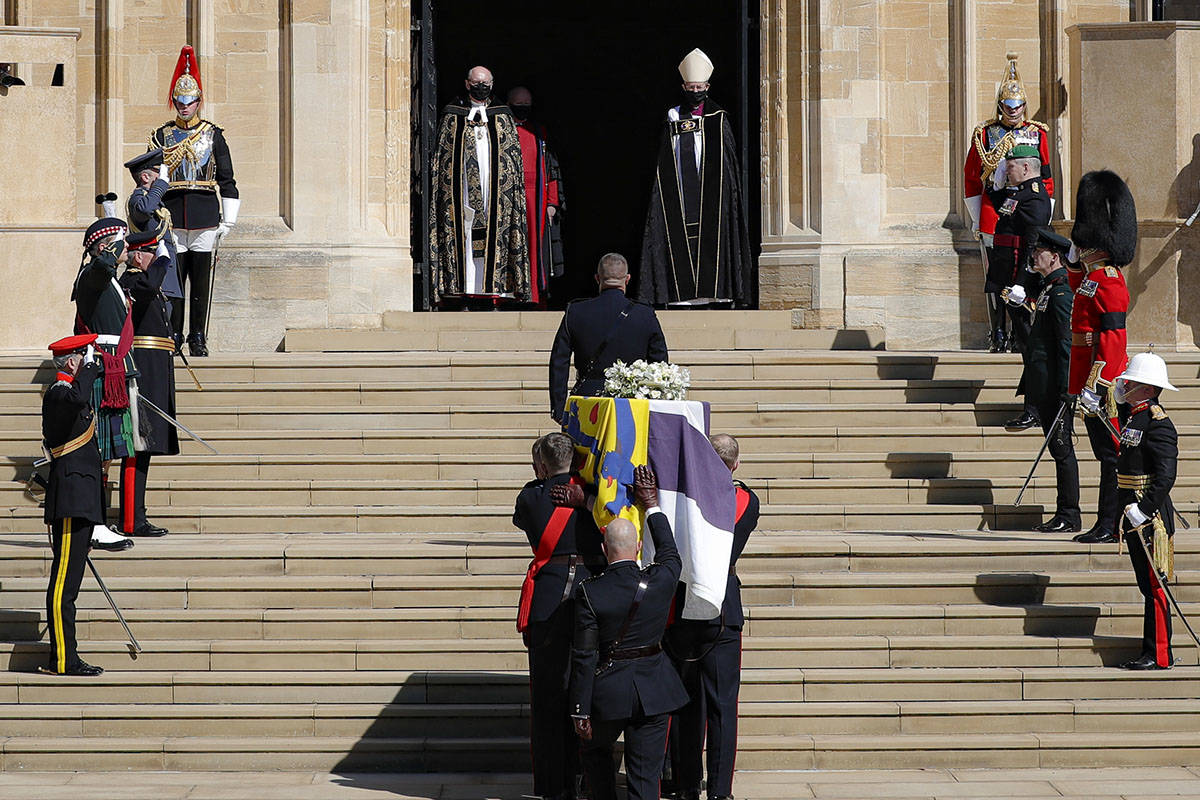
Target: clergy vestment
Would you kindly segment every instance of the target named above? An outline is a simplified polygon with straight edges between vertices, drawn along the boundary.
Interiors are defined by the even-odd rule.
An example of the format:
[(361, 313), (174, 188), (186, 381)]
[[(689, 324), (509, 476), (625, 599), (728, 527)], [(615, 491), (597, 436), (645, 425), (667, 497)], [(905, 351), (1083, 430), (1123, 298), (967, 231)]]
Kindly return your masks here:
[(526, 227), (526, 203), (521, 149), (515, 123), (507, 106), (468, 102), (454, 102), (443, 109), (432, 168), (432, 189), (430, 209), (430, 253), (435, 301), (448, 297), (475, 296), (507, 297), (520, 301), (530, 301), (530, 263)]
[(543, 308), (547, 300), (550, 277), (560, 277), (564, 271), (561, 245), (555, 248), (556, 225), (561, 224), (558, 217), (551, 218), (547, 213), (548, 207), (555, 207), (557, 216), (561, 211), (563, 200), (560, 171), (556, 157), (547, 144), (545, 127), (525, 119), (517, 123), (523, 157), (527, 220), (527, 234), (531, 267), (531, 301)]
[(652, 304), (703, 304), (715, 301), (731, 301), (740, 308), (752, 304), (752, 262), (742, 205), (740, 174), (732, 128), (725, 110), (708, 100), (694, 110), (678, 106), (669, 110), (665, 123), (644, 235), (636, 298)]

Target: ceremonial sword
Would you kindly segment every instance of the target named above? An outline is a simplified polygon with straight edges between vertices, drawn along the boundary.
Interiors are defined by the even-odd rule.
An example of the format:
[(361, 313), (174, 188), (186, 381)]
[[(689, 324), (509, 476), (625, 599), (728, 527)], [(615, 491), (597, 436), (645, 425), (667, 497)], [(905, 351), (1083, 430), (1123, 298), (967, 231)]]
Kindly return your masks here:
[(106, 586), (89, 555), (86, 559), (87, 564), (111, 607), (127, 635), (133, 648), (135, 653), (141, 653), (142, 649)]
[(1141, 525), (1132, 528), (1131, 532), (1140, 544), (1147, 559), (1149, 567), (1153, 569), (1161, 587), (1172, 606), (1200, 651), (1200, 640), (1180, 608), (1178, 603), (1170, 589), (1164, 574), (1160, 572), (1154, 562), (1153, 557), (1141, 531), (1152, 523), (1151, 519)]
[(219, 455), (219, 452), (210, 444), (190, 430), (176, 419), (164, 411), (144, 396), (139, 394), (138, 399), (153, 411), (174, 427), (215, 454)]
[(1033, 476), (1036, 469), (1048, 446), (1049, 442), (1054, 435), (1057, 427), (1064, 414), (1068, 404), (1065, 400), (1061, 405), (1059, 409), (1030, 470), (1020, 491), (1015, 500), (1014, 505), (1019, 507), (1023, 496)]

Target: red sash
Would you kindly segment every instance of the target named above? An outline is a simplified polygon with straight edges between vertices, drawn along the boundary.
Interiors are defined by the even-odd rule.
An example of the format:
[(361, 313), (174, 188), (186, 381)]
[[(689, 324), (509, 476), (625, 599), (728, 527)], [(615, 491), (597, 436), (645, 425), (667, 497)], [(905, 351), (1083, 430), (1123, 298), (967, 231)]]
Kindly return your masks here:
[[(131, 351), (134, 334), (131, 305), (127, 302), (127, 310), (115, 354), (111, 354), (98, 348), (103, 369), (102, 386), (102, 408), (123, 409), (130, 406), (124, 361), (124, 357)], [(76, 322), (76, 330), (83, 333), (93, 333), (77, 313)]]
[[(533, 559), (529, 565), (521, 588), (517, 620), (517, 631), (524, 634), (528, 626), (534, 590), (534, 580), (542, 568), (550, 559), (559, 541), (567, 523), (575, 509), (563, 506), (555, 508), (540, 538)], [(577, 485), (577, 481), (573, 476), (569, 483)]]

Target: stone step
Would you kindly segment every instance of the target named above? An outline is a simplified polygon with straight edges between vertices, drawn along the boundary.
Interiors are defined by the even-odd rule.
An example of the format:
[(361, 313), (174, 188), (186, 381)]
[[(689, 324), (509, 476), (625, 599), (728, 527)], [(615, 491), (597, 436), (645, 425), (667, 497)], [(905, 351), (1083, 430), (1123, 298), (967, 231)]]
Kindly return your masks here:
[[(302, 533), (482, 533), (511, 530), (512, 504), (499, 505), (447, 506), (415, 505), (391, 506), (362, 505), (294, 506), (161, 506), (153, 510), (154, 521), (175, 533), (229, 534), (287, 532)], [(950, 530), (1028, 531), (1047, 516), (1039, 505), (1014, 506), (983, 504), (905, 504), (841, 505), (834, 503), (811, 505), (771, 505), (763, 508), (757, 530), (785, 532), (812, 531), (923, 531), (940, 528)], [(34, 534), (45, 530), (40, 509), (24, 505), (9, 509), (0, 509), (0, 533)], [(1175, 506), (1188, 519), (1194, 521), (1198, 503), (1177, 501)]]
[[(484, 331), (503, 332), (520, 330), (545, 332), (553, 336), (563, 318), (563, 311), (527, 311), (478, 314), (442, 313), (416, 313), (404, 311), (392, 311), (383, 313), (382, 326), (384, 330), (421, 332), (426, 331)], [(679, 331), (688, 332), (695, 330), (738, 328), (746, 330), (792, 330), (792, 313), (787, 310), (661, 310), (655, 313), (664, 331)]]
[[(362, 739), (355, 737), (161, 737), (130, 738), (80, 737), (12, 737), (3, 741), (4, 766), (8, 772), (62, 770), (84, 772), (111, 770), (169, 772), (214, 771), (335, 771), (342, 775), (358, 772), (433, 772), (446, 771), (508, 774), (514, 769), (528, 771), (528, 737), (442, 738), (435, 737)], [(1164, 767), (1194, 762), (1199, 749), (1186, 733), (1143, 734), (1115, 749), (1110, 736), (1105, 733), (869, 736), (835, 735), (746, 736), (739, 739), (738, 767), (742, 770), (872, 770), (905, 769), (915, 764), (959, 769), (1060, 769), (1066, 767)], [(889, 785), (887, 796), (900, 799), (929, 798), (933, 783), (911, 789), (916, 794), (897, 794), (904, 786)], [(990, 784), (979, 781), (968, 795), (1013, 789), (1012, 781)], [(297, 794), (298, 789), (289, 785), (281, 797), (342, 797), (331, 789), (319, 788), (320, 794)], [(445, 794), (432, 785), (428, 797), (465, 798), (479, 796), (470, 792)], [(878, 797), (874, 789), (883, 785), (872, 782), (869, 796)], [(1083, 781), (1081, 791), (1092, 792), (1091, 785)], [(1030, 800), (1040, 800), (1039, 796), (1021, 793)], [(1147, 786), (1136, 779), (1127, 785)], [(1089, 796), (1118, 797), (1107, 793)]]
[[(1071, 605), (960, 605), (746, 606), (746, 637), (901, 636), (937, 637), (941, 636), (1130, 637), (1141, 636), (1143, 604), (1139, 601), (1127, 603), (1099, 602)], [(413, 608), (245, 608), (126, 608), (123, 613), (138, 637), (150, 640), (299, 640), (461, 639), (494, 638), (498, 631), (514, 631), (515, 612), (512, 605), (497, 607)], [(86, 602), (76, 618), (80, 641), (121, 642), (126, 635), (109, 608)], [(45, 633), (44, 607), (21, 610), (0, 609), (0, 632), (10, 641), (39, 641)], [(1181, 606), (1191, 619), (1200, 613), (1200, 604), (1185, 602)]]
[[(9, 737), (108, 737), (175, 736), (184, 728), (197, 737), (302, 737), (355, 736), (365, 739), (427, 737), (454, 739), (469, 731), (474, 736), (517, 737), (529, 735), (529, 706), (521, 703), (470, 704), (334, 703), (161, 704), (108, 703), (104, 704), (17, 704), (0, 706), (0, 723)], [(1018, 701), (852, 702), (752, 702), (739, 704), (739, 736), (836, 735), (877, 736), (957, 734), (986, 727), (997, 734), (1034, 733), (1124, 734), (1129, 733), (1200, 733), (1200, 704), (1194, 700), (1026, 700)]]
[[(283, 348), (289, 352), (335, 352), (427, 351), (438, 352), (503, 351), (548, 352), (555, 336), (548, 330), (511, 329), (502, 331), (449, 329), (434, 330), (290, 329), (285, 334)], [(882, 330), (874, 328), (856, 330), (784, 329), (765, 329), (743, 328), (726, 324), (701, 327), (675, 327), (663, 328), (668, 348), (684, 344), (693, 349), (819, 351), (842, 350), (884, 350)]]
[[(493, 575), (518, 580), (532, 556), (523, 534), (513, 530), (483, 534), (459, 534), (452, 538), (431, 538), (422, 534), (248, 534), (234, 536), (173, 534), (162, 539), (144, 540), (132, 550), (116, 554), (95, 552), (91, 555), (107, 577), (153, 577), (292, 575), (409, 575), (444, 576), (448, 582), (460, 575)], [(756, 535), (750, 539), (737, 568), (743, 576), (821, 573), (937, 573), (975, 576), (998, 570), (1047, 573), (1102, 571), (1124, 572), (1129, 566), (1128, 557), (1112, 545), (1080, 545), (1065, 535), (964, 533), (959, 537), (938, 536), (918, 531), (911, 534), (825, 533)], [(0, 536), (0, 577), (48, 577), (51, 557), (44, 536)], [(1190, 536), (1178, 536), (1175, 554), (1181, 565), (1200, 555), (1200, 543)]]
[[(260, 575), (252, 576), (131, 577), (115, 576), (105, 582), (122, 608), (409, 608), (514, 607), (520, 583), (517, 575), (459, 575), (450, 580), (441, 575)], [(1077, 572), (895, 573), (848, 573), (786, 572), (741, 574), (743, 603), (755, 606), (914, 605), (981, 602), (992, 605), (1078, 604), (1096, 601), (1135, 602), (1141, 597), (1127, 570)], [(13, 577), (2, 580), (6, 606), (16, 609), (38, 609), (45, 604), (46, 581), (37, 577)], [(1200, 602), (1200, 573), (1177, 568), (1173, 591), (1178, 602)], [(105, 596), (91, 593), (80, 596), (80, 607), (105, 608)]]
[[(131, 658), (127, 641), (80, 639), (88, 661), (111, 671), (249, 671), (366, 670), (393, 669), (414, 670), (523, 670), (527, 665), (526, 650), (514, 629), (508, 638), (485, 639), (301, 640), (141, 640), (143, 651)], [(748, 636), (743, 639), (742, 662), (743, 668), (916, 667), (1082, 667), (1117, 666), (1140, 654), (1140, 637), (1054, 637), (961, 635), (955, 636)], [(48, 661), (48, 640), (0, 642), (0, 670), (30, 672)], [(1174, 645), (1184, 653), (1192, 642), (1185, 632), (1176, 635)]]

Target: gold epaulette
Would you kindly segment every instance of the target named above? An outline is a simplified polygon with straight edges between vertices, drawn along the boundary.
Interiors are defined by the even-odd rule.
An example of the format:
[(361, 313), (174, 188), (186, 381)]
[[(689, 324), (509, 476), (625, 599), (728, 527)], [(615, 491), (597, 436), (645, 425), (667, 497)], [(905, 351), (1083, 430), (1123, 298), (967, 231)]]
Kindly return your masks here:
[(1117, 267), (1109, 265), (1104, 267), (1105, 273), (1109, 278), (1115, 278), (1119, 276), (1119, 271)]
[(1168, 419), (1168, 414), (1159, 404), (1153, 404), (1150, 408), (1151, 417), (1156, 420)]
[(1030, 119), (1026, 121), (1026, 125), (1031, 125), (1036, 127), (1046, 133), (1050, 132), (1049, 131), (1049, 127), (1047, 124), (1037, 120)]

